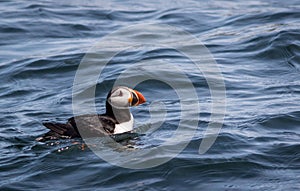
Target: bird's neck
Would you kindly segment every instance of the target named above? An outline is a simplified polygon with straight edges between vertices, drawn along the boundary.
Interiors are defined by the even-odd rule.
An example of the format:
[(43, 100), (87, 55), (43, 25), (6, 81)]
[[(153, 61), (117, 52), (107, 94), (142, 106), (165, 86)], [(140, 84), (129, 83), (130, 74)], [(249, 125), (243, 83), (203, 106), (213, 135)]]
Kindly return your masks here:
[(127, 122), (131, 120), (131, 114), (129, 108), (125, 108), (123, 110), (123, 108), (121, 109), (113, 107), (108, 103), (108, 100), (106, 103), (106, 115), (111, 117), (117, 121), (118, 123), (122, 123)]

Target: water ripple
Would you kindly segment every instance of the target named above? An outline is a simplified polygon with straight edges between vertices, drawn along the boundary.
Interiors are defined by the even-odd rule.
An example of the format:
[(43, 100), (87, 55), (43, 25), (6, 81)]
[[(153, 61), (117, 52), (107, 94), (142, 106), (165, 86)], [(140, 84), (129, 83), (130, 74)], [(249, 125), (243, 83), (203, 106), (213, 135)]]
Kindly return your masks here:
[[(55, 3), (45, 0), (31, 2), (1, 1), (0, 43), (1, 47), (0, 72), (2, 79), (0, 89), (0, 175), (0, 190), (14, 189), (19, 190), (33, 189), (47, 190), (51, 183), (51, 190), (68, 190), (72, 189), (91, 190), (184, 190), (188, 189), (209, 190), (281, 190), (286, 189), (297, 190), (299, 186), (299, 155), (300, 89), (299, 66), (300, 46), (298, 1), (281, 2), (277, 1), (214, 1), (202, 2), (193, 0), (152, 2), (148, 1), (104, 2), (89, 1), (84, 3), (80, 1)], [(93, 43), (101, 41), (102, 37), (124, 26), (148, 22), (156, 22), (168, 24), (184, 29), (202, 41), (212, 53), (222, 71), (226, 85), (227, 111), (223, 127), (213, 147), (205, 155), (199, 155), (198, 150), (211, 116), (210, 110), (211, 102), (210, 93), (205, 78), (194, 71), (189, 60), (179, 53), (168, 48), (124, 50), (114, 57), (100, 76), (96, 89), (97, 111), (103, 112), (106, 93), (122, 71), (141, 61), (154, 60), (158, 62), (162, 60), (185, 69), (186, 74), (196, 88), (201, 107), (200, 120), (194, 137), (185, 150), (172, 160), (155, 168), (140, 170), (118, 168), (100, 159), (88, 149), (83, 149), (81, 140), (70, 140), (39, 143), (34, 140), (47, 131), (42, 125), (42, 121), (49, 120), (65, 122), (67, 118), (72, 116), (72, 86), (77, 68), (84, 55)], [(154, 123), (163, 124), (160, 128), (133, 141), (133, 149), (143, 149), (156, 147), (172, 136), (178, 125), (181, 109), (178, 97), (172, 88), (156, 80), (151, 80), (139, 85), (139, 90), (148, 95), (149, 103), (132, 110), (139, 124), (149, 123), (151, 102), (158, 101), (168, 109), (168, 120), (164, 122), (155, 118)], [(142, 30), (127, 35), (129, 39), (135, 42), (147, 39), (150, 43), (153, 38), (166, 38), (164, 34), (149, 34)], [(158, 160), (166, 158), (173, 150), (155, 154), (144, 160)], [(124, 80), (141, 75), (130, 70)], [(87, 83), (83, 92), (93, 89), (92, 83)], [(166, 80), (163, 69), (156, 74)], [(173, 79), (174, 82), (183, 83), (181, 79)], [(196, 127), (186, 127), (186, 131), (190, 131)], [(188, 104), (190, 100), (183, 100), (182, 104)], [(191, 116), (185, 120), (194, 120)], [(195, 49), (194, 45), (186, 48)], [(140, 68), (146, 71), (150, 68)]]

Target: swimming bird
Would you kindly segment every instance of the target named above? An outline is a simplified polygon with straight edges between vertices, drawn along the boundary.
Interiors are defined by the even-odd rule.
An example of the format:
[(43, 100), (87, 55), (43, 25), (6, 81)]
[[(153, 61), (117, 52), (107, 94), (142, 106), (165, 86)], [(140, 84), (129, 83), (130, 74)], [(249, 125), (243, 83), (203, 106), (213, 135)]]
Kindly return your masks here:
[(106, 113), (102, 114), (89, 114), (72, 117), (68, 119), (67, 123), (58, 123), (46, 122), (42, 124), (49, 129), (51, 130), (43, 136), (37, 139), (39, 141), (44, 141), (53, 139), (68, 138), (96, 137), (100, 136), (109, 135), (116, 135), (133, 131), (134, 120), (133, 116), (130, 111), (129, 107), (137, 106), (146, 102), (145, 97), (139, 91), (123, 86), (119, 86), (111, 89), (107, 96), (106, 101)]

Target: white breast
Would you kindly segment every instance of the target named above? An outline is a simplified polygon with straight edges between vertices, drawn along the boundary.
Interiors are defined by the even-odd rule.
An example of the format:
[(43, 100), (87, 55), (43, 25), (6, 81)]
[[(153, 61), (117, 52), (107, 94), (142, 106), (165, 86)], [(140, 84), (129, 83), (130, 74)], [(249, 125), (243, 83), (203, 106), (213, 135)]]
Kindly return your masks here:
[(118, 134), (131, 131), (133, 130), (134, 120), (133, 116), (131, 113), (131, 117), (129, 121), (118, 124), (115, 125), (114, 134)]

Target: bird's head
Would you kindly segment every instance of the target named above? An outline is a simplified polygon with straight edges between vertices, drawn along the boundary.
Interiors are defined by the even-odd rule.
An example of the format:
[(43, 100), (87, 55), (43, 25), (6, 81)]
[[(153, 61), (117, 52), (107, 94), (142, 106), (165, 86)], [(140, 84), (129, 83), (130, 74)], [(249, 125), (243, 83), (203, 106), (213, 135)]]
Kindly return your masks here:
[(114, 87), (109, 93), (107, 97), (107, 100), (110, 105), (115, 108), (119, 108), (121, 109), (123, 108), (127, 108), (133, 106), (137, 106), (146, 102), (146, 100), (144, 96), (138, 91), (124, 86), (117, 86), (119, 87)]

